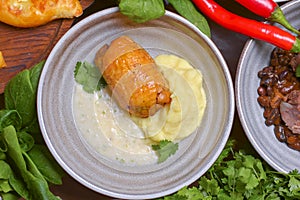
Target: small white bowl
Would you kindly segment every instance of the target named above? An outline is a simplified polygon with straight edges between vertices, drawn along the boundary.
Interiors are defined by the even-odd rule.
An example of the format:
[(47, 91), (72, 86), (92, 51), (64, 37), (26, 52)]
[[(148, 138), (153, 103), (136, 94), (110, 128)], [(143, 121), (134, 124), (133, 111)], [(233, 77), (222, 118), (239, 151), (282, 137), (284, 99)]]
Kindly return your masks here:
[[(141, 24), (134, 23), (120, 13), (118, 8), (110, 8), (94, 14), (82, 20), (68, 31), (58, 42), (48, 57), (41, 75), (38, 90), (37, 106), (40, 125), (45, 140), (51, 152), (60, 165), (76, 180), (92, 190), (112, 197), (130, 199), (144, 199), (161, 197), (172, 193), (194, 182), (209, 169), (221, 152), (227, 141), (231, 130), (234, 114), (234, 100), (233, 85), (228, 68), (221, 54), (211, 40), (199, 31), (196, 27), (180, 16), (168, 11), (159, 19)], [(114, 38), (124, 34), (130, 36), (150, 53), (153, 57), (162, 53), (168, 53), (178, 55), (184, 58), (194, 66), (200, 69), (204, 78), (204, 87), (207, 97), (207, 107), (201, 124), (194, 134), (180, 142), (178, 151), (163, 163), (140, 166), (128, 166), (118, 162), (114, 162), (107, 159), (86, 147), (80, 133), (77, 128), (74, 120), (72, 103), (75, 84), (73, 73), (77, 61), (87, 61), (92, 63), (96, 52), (104, 43), (108, 43)]]

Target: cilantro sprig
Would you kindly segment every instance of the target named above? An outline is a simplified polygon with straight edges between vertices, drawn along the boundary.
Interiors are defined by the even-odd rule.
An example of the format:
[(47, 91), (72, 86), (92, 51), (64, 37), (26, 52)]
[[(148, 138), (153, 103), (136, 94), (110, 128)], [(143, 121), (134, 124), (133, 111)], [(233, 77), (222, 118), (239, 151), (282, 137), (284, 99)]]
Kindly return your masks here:
[(107, 84), (100, 71), (97, 67), (92, 64), (85, 61), (86, 62), (77, 62), (74, 71), (74, 77), (76, 82), (82, 85), (83, 89), (87, 92), (90, 93), (94, 93), (92, 92), (97, 91), (106, 86)]
[(178, 143), (174, 143), (168, 140), (162, 140), (157, 144), (152, 145), (152, 149), (158, 154), (158, 163), (162, 163), (163, 162), (169, 157), (174, 154), (178, 149)]
[(176, 193), (162, 198), (165, 200), (181, 199), (190, 200), (196, 199), (201, 200), (203, 199), (208, 200), (218, 199), (225, 200), (243, 200), (247, 199), (252, 200), (275, 200), (286, 199), (284, 200), (300, 199), (300, 175), (298, 171), (294, 170), (287, 174), (272, 170), (268, 164), (252, 155), (246, 154), (241, 150), (239, 151), (234, 151), (232, 147), (234, 143), (231, 139), (217, 160), (204, 176), (203, 176), (198, 180), (197, 184), (192, 187), (184, 187)]

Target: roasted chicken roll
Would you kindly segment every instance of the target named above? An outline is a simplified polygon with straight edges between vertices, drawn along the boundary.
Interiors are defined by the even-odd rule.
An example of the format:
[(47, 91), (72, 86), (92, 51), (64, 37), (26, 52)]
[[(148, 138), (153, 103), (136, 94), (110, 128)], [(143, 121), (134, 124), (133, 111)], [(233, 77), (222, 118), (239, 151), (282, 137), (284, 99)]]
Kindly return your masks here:
[(110, 45), (104, 45), (97, 53), (95, 59), (95, 64), (98, 66), (112, 93), (113, 98), (116, 100), (120, 107), (128, 111), (132, 115), (145, 118), (154, 114), (161, 108), (167, 104), (170, 104), (171, 100), (171, 93), (169, 89), (167, 81), (159, 70), (152, 57), (148, 53), (148, 52), (130, 38), (126, 36), (122, 36), (112, 41)]

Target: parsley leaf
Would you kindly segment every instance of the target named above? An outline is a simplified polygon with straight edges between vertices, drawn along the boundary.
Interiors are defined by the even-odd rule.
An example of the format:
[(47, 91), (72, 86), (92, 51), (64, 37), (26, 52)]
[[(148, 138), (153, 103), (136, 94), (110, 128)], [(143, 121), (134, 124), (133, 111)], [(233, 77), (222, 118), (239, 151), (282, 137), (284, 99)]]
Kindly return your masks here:
[(174, 154), (178, 149), (178, 143), (174, 143), (170, 141), (166, 140), (161, 140), (158, 144), (154, 145), (152, 145), (152, 149), (156, 151), (158, 155), (158, 163), (162, 163), (163, 162), (169, 157)]
[(92, 92), (97, 91), (106, 86), (107, 84), (102, 76), (102, 75), (99, 69), (95, 66), (87, 62), (77, 62), (75, 67), (74, 72), (75, 81), (78, 83), (82, 85), (84, 90), (89, 93), (94, 93)]

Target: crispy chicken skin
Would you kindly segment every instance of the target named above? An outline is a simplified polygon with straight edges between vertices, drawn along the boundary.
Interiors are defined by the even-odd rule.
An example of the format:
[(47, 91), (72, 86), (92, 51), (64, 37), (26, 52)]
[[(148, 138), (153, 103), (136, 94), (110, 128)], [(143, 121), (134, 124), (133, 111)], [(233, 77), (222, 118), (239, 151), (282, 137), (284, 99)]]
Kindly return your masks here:
[(63, 18), (71, 18), (80, 16), (82, 13), (82, 7), (79, 0), (1, 0), (0, 7), (0, 21), (13, 26), (18, 27), (26, 28), (39, 26), (47, 23), (53, 20)]
[(112, 96), (116, 99), (121, 108), (125, 109), (132, 115), (145, 118), (154, 114), (165, 105), (171, 103), (171, 93), (169, 90), (167, 81), (157, 67), (152, 57), (148, 54), (146, 50), (136, 43), (130, 38), (126, 36), (122, 36), (112, 41), (109, 46), (107, 45), (103, 46), (97, 53), (95, 59), (95, 63), (99, 68), (103, 75), (103, 76), (112, 92)]

